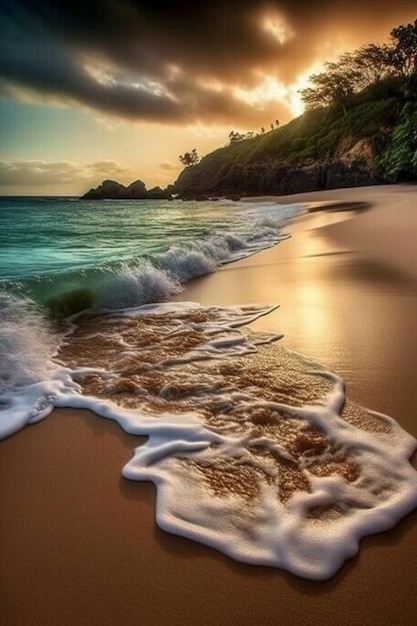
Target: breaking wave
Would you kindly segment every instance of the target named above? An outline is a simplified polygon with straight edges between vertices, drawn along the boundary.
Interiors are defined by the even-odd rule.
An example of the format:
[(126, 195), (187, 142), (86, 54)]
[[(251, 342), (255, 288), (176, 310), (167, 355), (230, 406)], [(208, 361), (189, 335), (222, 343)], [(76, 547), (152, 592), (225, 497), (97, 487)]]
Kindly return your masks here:
[(279, 217), (273, 216), (253, 219), (250, 230), (236, 227), (236, 232), (213, 232), (209, 236), (175, 245), (123, 261), (115, 261), (101, 265), (61, 271), (56, 271), (16, 281), (0, 281), (0, 288), (24, 298), (33, 300), (43, 305), (57, 317), (65, 317), (89, 308), (96, 310), (105, 309), (116, 309), (160, 301), (182, 290), (184, 284), (194, 278), (214, 272), (220, 265), (244, 258), (276, 244), (287, 236), (280, 233), (279, 228), (284, 220), (284, 215), (294, 215), (301, 211), (299, 207), (292, 206), (282, 210)]

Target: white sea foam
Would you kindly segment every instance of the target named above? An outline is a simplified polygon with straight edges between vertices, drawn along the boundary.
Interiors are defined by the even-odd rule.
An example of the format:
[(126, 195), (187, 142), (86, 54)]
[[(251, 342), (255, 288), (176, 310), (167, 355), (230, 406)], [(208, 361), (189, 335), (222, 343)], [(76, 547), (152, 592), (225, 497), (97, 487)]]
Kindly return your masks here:
[(15, 433), (29, 423), (35, 422), (49, 414), (53, 408), (53, 400), (58, 390), (67, 385), (72, 388), (73, 384), (70, 376), (52, 362), (52, 356), (58, 345), (58, 337), (54, 335), (43, 317), (30, 301), (1, 293), (0, 298), (0, 439)]
[[(136, 480), (152, 480), (158, 487), (157, 520), (159, 526), (169, 532), (189, 537), (218, 549), (237, 560), (253, 564), (281, 567), (295, 574), (312, 579), (325, 579), (336, 573), (346, 559), (356, 554), (361, 536), (383, 531), (391, 527), (417, 505), (417, 479), (415, 471), (408, 462), (408, 457), (415, 448), (415, 441), (397, 429), (398, 443), (393, 447), (391, 441), (376, 442), (374, 438), (342, 423), (336, 411), (343, 399), (342, 382), (335, 377), (335, 388), (323, 404), (304, 408), (302, 412), (307, 421), (326, 422), (334, 442), (352, 446), (366, 471), (366, 476), (353, 485), (340, 477), (318, 477), (310, 475), (311, 493), (298, 492), (284, 505), (277, 497), (275, 485), (262, 484), (260, 495), (248, 511), (239, 498), (214, 496), (207, 498), (207, 492), (186, 467), (175, 461), (179, 457), (196, 457), (201, 465), (214, 466), (226, 458), (233, 458), (238, 464), (253, 463), (253, 458), (247, 450), (247, 441), (237, 437), (220, 435), (196, 424), (192, 417), (179, 423), (164, 418), (157, 426), (149, 424), (146, 430), (150, 437), (145, 445), (137, 448), (133, 459), (123, 470), (124, 477)], [(335, 502), (345, 503), (347, 513), (331, 523), (312, 523), (308, 514), (313, 508), (328, 505)], [(376, 494), (385, 482), (390, 484), (389, 495), (382, 499)], [(275, 409), (294, 413), (294, 408), (276, 404)], [(139, 432), (129, 423), (130, 432)], [(260, 461), (257, 469), (265, 470)]]
[[(303, 577), (320, 580), (332, 576), (346, 559), (356, 554), (362, 536), (388, 529), (417, 505), (417, 473), (408, 462), (417, 442), (389, 417), (367, 412), (379, 425), (374, 429), (364, 428), (347, 414), (343, 381), (338, 376), (283, 349), (280, 362), (264, 348), (269, 375), (289, 367), (289, 378), (295, 377), (299, 359), (302, 385), (309, 367), (325, 391), (300, 404), (264, 398), (251, 388), (251, 382), (241, 388), (220, 384), (209, 363), (225, 362), (226, 375), (233, 370), (227, 364), (238, 363), (239, 376), (244, 374), (241, 355), (255, 355), (261, 345), (278, 337), (240, 333), (239, 327), (270, 311), (264, 307), (203, 308), (191, 303), (168, 303), (121, 310), (104, 322), (111, 334), (112, 320), (127, 320), (128, 335), (117, 339), (122, 360), (139, 351), (141, 367), (148, 373), (170, 371), (175, 377), (161, 387), (158, 398), (164, 402), (176, 393), (176, 381), (192, 387), (195, 401), (187, 410), (150, 413), (149, 409), (127, 408), (106, 397), (82, 396), (82, 380), (92, 374), (100, 376), (110, 384), (118, 372), (82, 366), (72, 370), (49, 363), (48, 354), (52, 347), (47, 337), (36, 377), (16, 379), (14, 393), (3, 393), (0, 436), (6, 436), (29, 423), (45, 417), (53, 406), (89, 408), (101, 416), (118, 422), (128, 433), (148, 436), (147, 442), (138, 448), (123, 470), (123, 476), (133, 480), (152, 480), (158, 488), (156, 516), (158, 525), (167, 531), (197, 540), (243, 562), (280, 567)], [(164, 337), (183, 336), (189, 331), (201, 333), (204, 341), (176, 358), (146, 362), (146, 353), (138, 346), (129, 321), (144, 318), (148, 331), (158, 316), (172, 324), (172, 330), (163, 325)], [(277, 439), (274, 425), (299, 430), (294, 441), (302, 446), (295, 457), (287, 442)], [(253, 429), (252, 416), (260, 412), (269, 412), (269, 427)], [(207, 421), (206, 411), (214, 405), (222, 408), (223, 420)], [(298, 473), (290, 494), (284, 498), (278, 495), (294, 479), (286, 472), (295, 468)], [(322, 518), (312, 513), (328, 507), (331, 516)], [(338, 462), (346, 465), (341, 474), (330, 469)], [(236, 471), (239, 481), (228, 488), (228, 480)], [(305, 434), (313, 430), (312, 440), (304, 450)], [(253, 489), (247, 502), (238, 490)], [(218, 488), (210, 489), (210, 478), (217, 475)], [(296, 487), (301, 475), (306, 484)], [(203, 362), (208, 363), (208, 369), (200, 368)]]

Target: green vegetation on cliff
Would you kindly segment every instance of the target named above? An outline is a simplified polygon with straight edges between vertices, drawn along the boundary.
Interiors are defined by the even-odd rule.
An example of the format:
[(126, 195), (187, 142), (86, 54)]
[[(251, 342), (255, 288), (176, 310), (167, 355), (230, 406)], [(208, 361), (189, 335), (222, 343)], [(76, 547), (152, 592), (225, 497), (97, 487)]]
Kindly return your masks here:
[(417, 180), (417, 20), (412, 23), (394, 28), (387, 43), (382, 45), (368, 44), (352, 52), (345, 53), (336, 61), (325, 63), (323, 72), (310, 76), (310, 86), (300, 92), (307, 108), (303, 115), (280, 127), (278, 120), (271, 124), (272, 130), (266, 133), (264, 127), (261, 134), (230, 132), (228, 145), (214, 151), (201, 159), (195, 148), (179, 157), (185, 168), (175, 183), (164, 190), (157, 188), (147, 191), (142, 181), (136, 181), (127, 188), (113, 181), (104, 181), (102, 185), (86, 194), (84, 198), (135, 198), (170, 198), (172, 193), (184, 198), (201, 198), (207, 196), (281, 194), (409, 180)]
[(245, 195), (290, 193), (320, 189), (417, 179), (417, 19), (414, 23), (392, 29), (390, 42), (382, 46), (370, 44), (356, 51), (342, 55), (338, 62), (326, 63), (324, 72), (311, 77), (312, 86), (301, 93), (308, 108), (303, 115), (284, 126), (252, 137), (242, 134), (242, 138), (214, 151), (183, 171), (174, 186), (174, 191), (184, 197), (231, 194)]
[[(282, 127), (252, 138), (232, 143), (207, 155), (197, 164), (184, 170), (174, 186), (174, 191), (183, 195), (197, 195), (286, 193), (336, 187), (375, 183), (417, 176), (417, 102), (410, 101), (405, 97), (401, 80), (395, 77), (386, 79), (351, 97), (346, 112), (337, 104), (309, 110), (301, 116)], [(413, 150), (410, 140), (414, 135), (416, 142)], [(409, 165), (414, 160), (414, 168)]]

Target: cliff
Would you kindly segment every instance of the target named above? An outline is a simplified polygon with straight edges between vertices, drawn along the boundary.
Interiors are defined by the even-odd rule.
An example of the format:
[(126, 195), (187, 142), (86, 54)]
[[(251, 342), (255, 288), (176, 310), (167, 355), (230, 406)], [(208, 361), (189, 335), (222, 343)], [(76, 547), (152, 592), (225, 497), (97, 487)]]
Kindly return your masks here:
[(238, 195), (244, 196), (270, 194), (287, 194), (308, 191), (392, 182), (396, 179), (387, 169), (381, 166), (380, 157), (390, 143), (393, 130), (398, 124), (404, 105), (404, 97), (398, 80), (390, 79), (374, 85), (353, 97), (346, 111), (337, 105), (311, 110), (282, 127), (252, 138), (236, 141), (207, 155), (196, 165), (185, 168), (174, 184), (173, 191), (183, 197)]
[[(280, 195), (335, 188), (377, 184), (384, 181), (384, 177), (376, 173), (371, 165), (375, 151), (372, 141), (356, 142), (346, 154), (341, 154), (339, 158), (326, 160), (308, 160), (304, 162), (294, 163), (277, 159), (260, 160), (247, 163), (238, 163), (223, 167), (216, 167), (215, 159), (208, 168), (204, 159), (200, 165), (184, 170), (174, 185), (174, 192), (182, 197), (215, 196), (250, 196), (270, 194)], [(348, 153), (353, 150), (356, 157), (351, 160)]]

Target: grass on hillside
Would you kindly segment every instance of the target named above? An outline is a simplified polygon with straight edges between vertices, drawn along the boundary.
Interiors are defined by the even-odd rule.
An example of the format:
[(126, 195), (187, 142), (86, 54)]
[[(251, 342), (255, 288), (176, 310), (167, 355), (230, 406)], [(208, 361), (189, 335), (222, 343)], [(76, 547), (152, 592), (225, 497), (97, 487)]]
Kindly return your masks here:
[(300, 163), (310, 160), (329, 158), (333, 155), (343, 137), (357, 140), (375, 136), (385, 129), (389, 130), (395, 123), (403, 104), (403, 96), (397, 79), (390, 79), (374, 85), (351, 98), (345, 114), (341, 106), (336, 105), (310, 110), (282, 127), (252, 138), (234, 142), (211, 153), (202, 159), (205, 168), (215, 165), (218, 177), (221, 169), (228, 169), (236, 164), (242, 165), (257, 162), (281, 161)]

